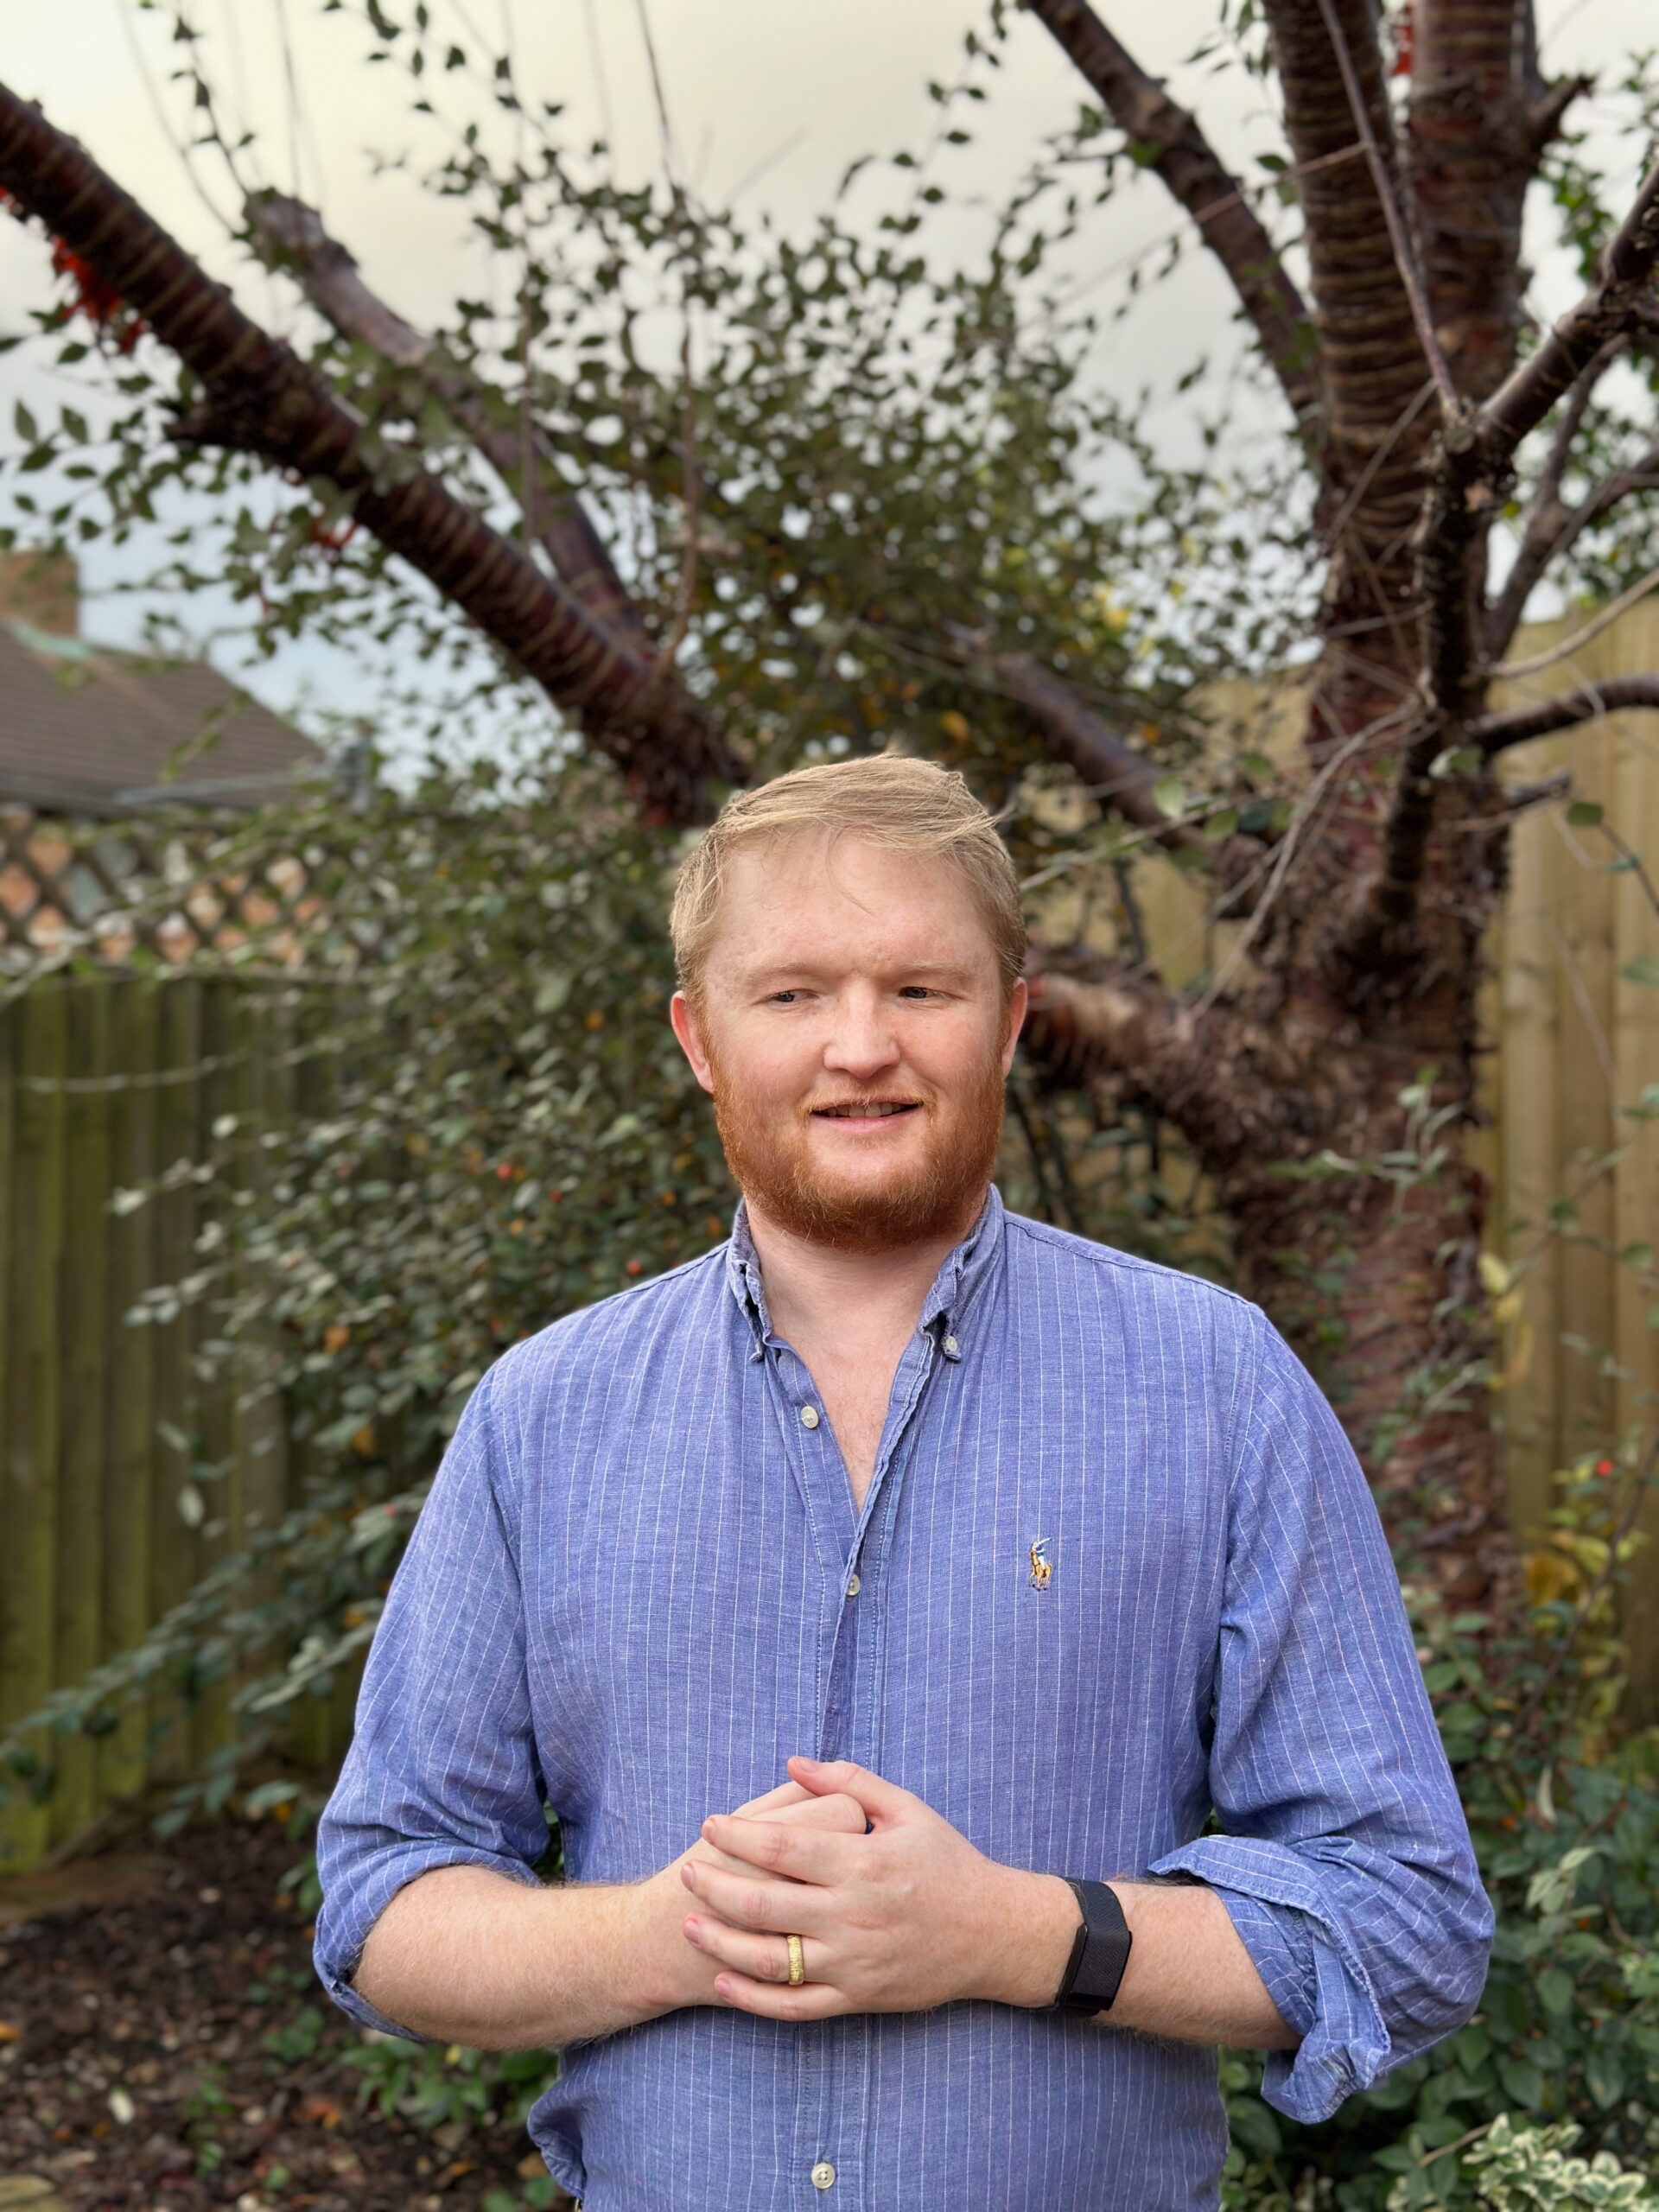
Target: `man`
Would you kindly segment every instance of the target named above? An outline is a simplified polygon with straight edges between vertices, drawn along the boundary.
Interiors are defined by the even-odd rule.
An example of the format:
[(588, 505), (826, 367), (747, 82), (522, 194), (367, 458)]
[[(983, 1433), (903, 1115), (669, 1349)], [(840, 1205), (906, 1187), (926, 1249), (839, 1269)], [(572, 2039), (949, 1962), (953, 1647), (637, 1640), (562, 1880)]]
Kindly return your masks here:
[[(715, 1109), (742, 1204), (727, 1247), (557, 1324), (500, 1360), (474, 1395), (394, 1585), (368, 1665), (355, 1744), (322, 1828), (319, 1970), (360, 2021), (468, 2044), (561, 2048), (564, 2067), (531, 2122), (550, 2169), (594, 2212), (778, 2212), (823, 2202), (862, 2212), (1190, 2212), (1216, 2205), (1226, 2139), (1213, 2045), (1265, 2048), (1270, 2100), (1310, 2120), (1466, 2020), (1481, 1988), (1491, 1923), (1370, 1497), (1329, 1408), (1258, 1311), (1222, 1290), (1007, 1214), (990, 1184), (1006, 1077), (1026, 1007), (1019, 887), (992, 823), (955, 775), (893, 756), (804, 771), (734, 799), (687, 862), (677, 895), (675, 1031)], [(562, 1823), (567, 1883), (537, 1885), (547, 1804)]]

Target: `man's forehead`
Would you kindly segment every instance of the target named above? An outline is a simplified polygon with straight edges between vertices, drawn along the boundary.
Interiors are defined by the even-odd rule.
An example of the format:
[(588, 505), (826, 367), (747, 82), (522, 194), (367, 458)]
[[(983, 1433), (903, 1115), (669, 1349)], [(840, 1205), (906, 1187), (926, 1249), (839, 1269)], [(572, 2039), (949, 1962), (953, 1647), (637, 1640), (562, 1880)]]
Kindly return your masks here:
[(835, 839), (797, 836), (738, 850), (728, 859), (710, 952), (725, 964), (747, 969), (818, 956), (844, 957), (850, 952), (874, 962), (971, 972), (994, 956), (990, 934), (963, 871), (943, 855), (906, 851), (847, 836)]

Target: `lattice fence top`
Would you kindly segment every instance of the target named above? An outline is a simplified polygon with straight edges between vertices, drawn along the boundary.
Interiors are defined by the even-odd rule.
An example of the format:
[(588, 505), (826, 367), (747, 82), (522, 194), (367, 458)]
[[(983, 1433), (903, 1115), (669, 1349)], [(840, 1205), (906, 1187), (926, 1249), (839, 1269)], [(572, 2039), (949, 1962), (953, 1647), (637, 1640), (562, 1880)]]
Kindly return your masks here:
[(335, 969), (374, 955), (385, 931), (371, 922), (342, 929), (322, 887), (327, 876), (338, 882), (340, 855), (320, 850), (257, 852), (245, 836), (245, 819), (233, 825), (207, 814), (114, 822), (79, 822), (14, 803), (0, 804), (0, 966), (16, 975), (74, 956), (123, 965), (147, 957), (172, 968), (210, 957), (290, 969), (318, 963)]

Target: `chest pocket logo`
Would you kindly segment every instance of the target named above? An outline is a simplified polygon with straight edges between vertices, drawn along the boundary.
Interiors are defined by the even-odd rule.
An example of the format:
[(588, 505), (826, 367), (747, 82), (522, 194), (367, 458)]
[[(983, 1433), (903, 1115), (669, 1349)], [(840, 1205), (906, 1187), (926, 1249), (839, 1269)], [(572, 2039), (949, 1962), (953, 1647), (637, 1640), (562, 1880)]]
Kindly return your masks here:
[(1048, 1552), (1049, 1539), (1040, 1536), (1031, 1544), (1029, 1550), (1030, 1572), (1028, 1587), (1039, 1592), (1046, 1591), (1051, 1584), (1053, 1568)]

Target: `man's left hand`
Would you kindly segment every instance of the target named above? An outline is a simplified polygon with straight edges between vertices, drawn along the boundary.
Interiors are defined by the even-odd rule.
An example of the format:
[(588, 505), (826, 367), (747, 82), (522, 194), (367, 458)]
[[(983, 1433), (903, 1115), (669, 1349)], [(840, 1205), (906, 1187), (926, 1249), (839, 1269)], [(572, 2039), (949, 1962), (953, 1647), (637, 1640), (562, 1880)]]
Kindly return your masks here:
[[(844, 1794), (861, 1806), (871, 1825), (865, 1835), (829, 1834), (735, 1815), (707, 1820), (702, 1835), (741, 1871), (690, 1861), (680, 1877), (702, 1908), (684, 1921), (686, 1940), (721, 1965), (715, 1993), (734, 2007), (780, 2021), (800, 2022), (846, 2013), (919, 2011), (966, 1998), (1033, 2007), (1052, 2004), (1079, 1923), (1076, 1896), (1061, 1878), (1011, 1869), (987, 1858), (920, 1799), (851, 1763), (790, 1759), (790, 1776), (814, 1795)], [(801, 1936), (806, 1984), (789, 1988), (788, 1933)]]

